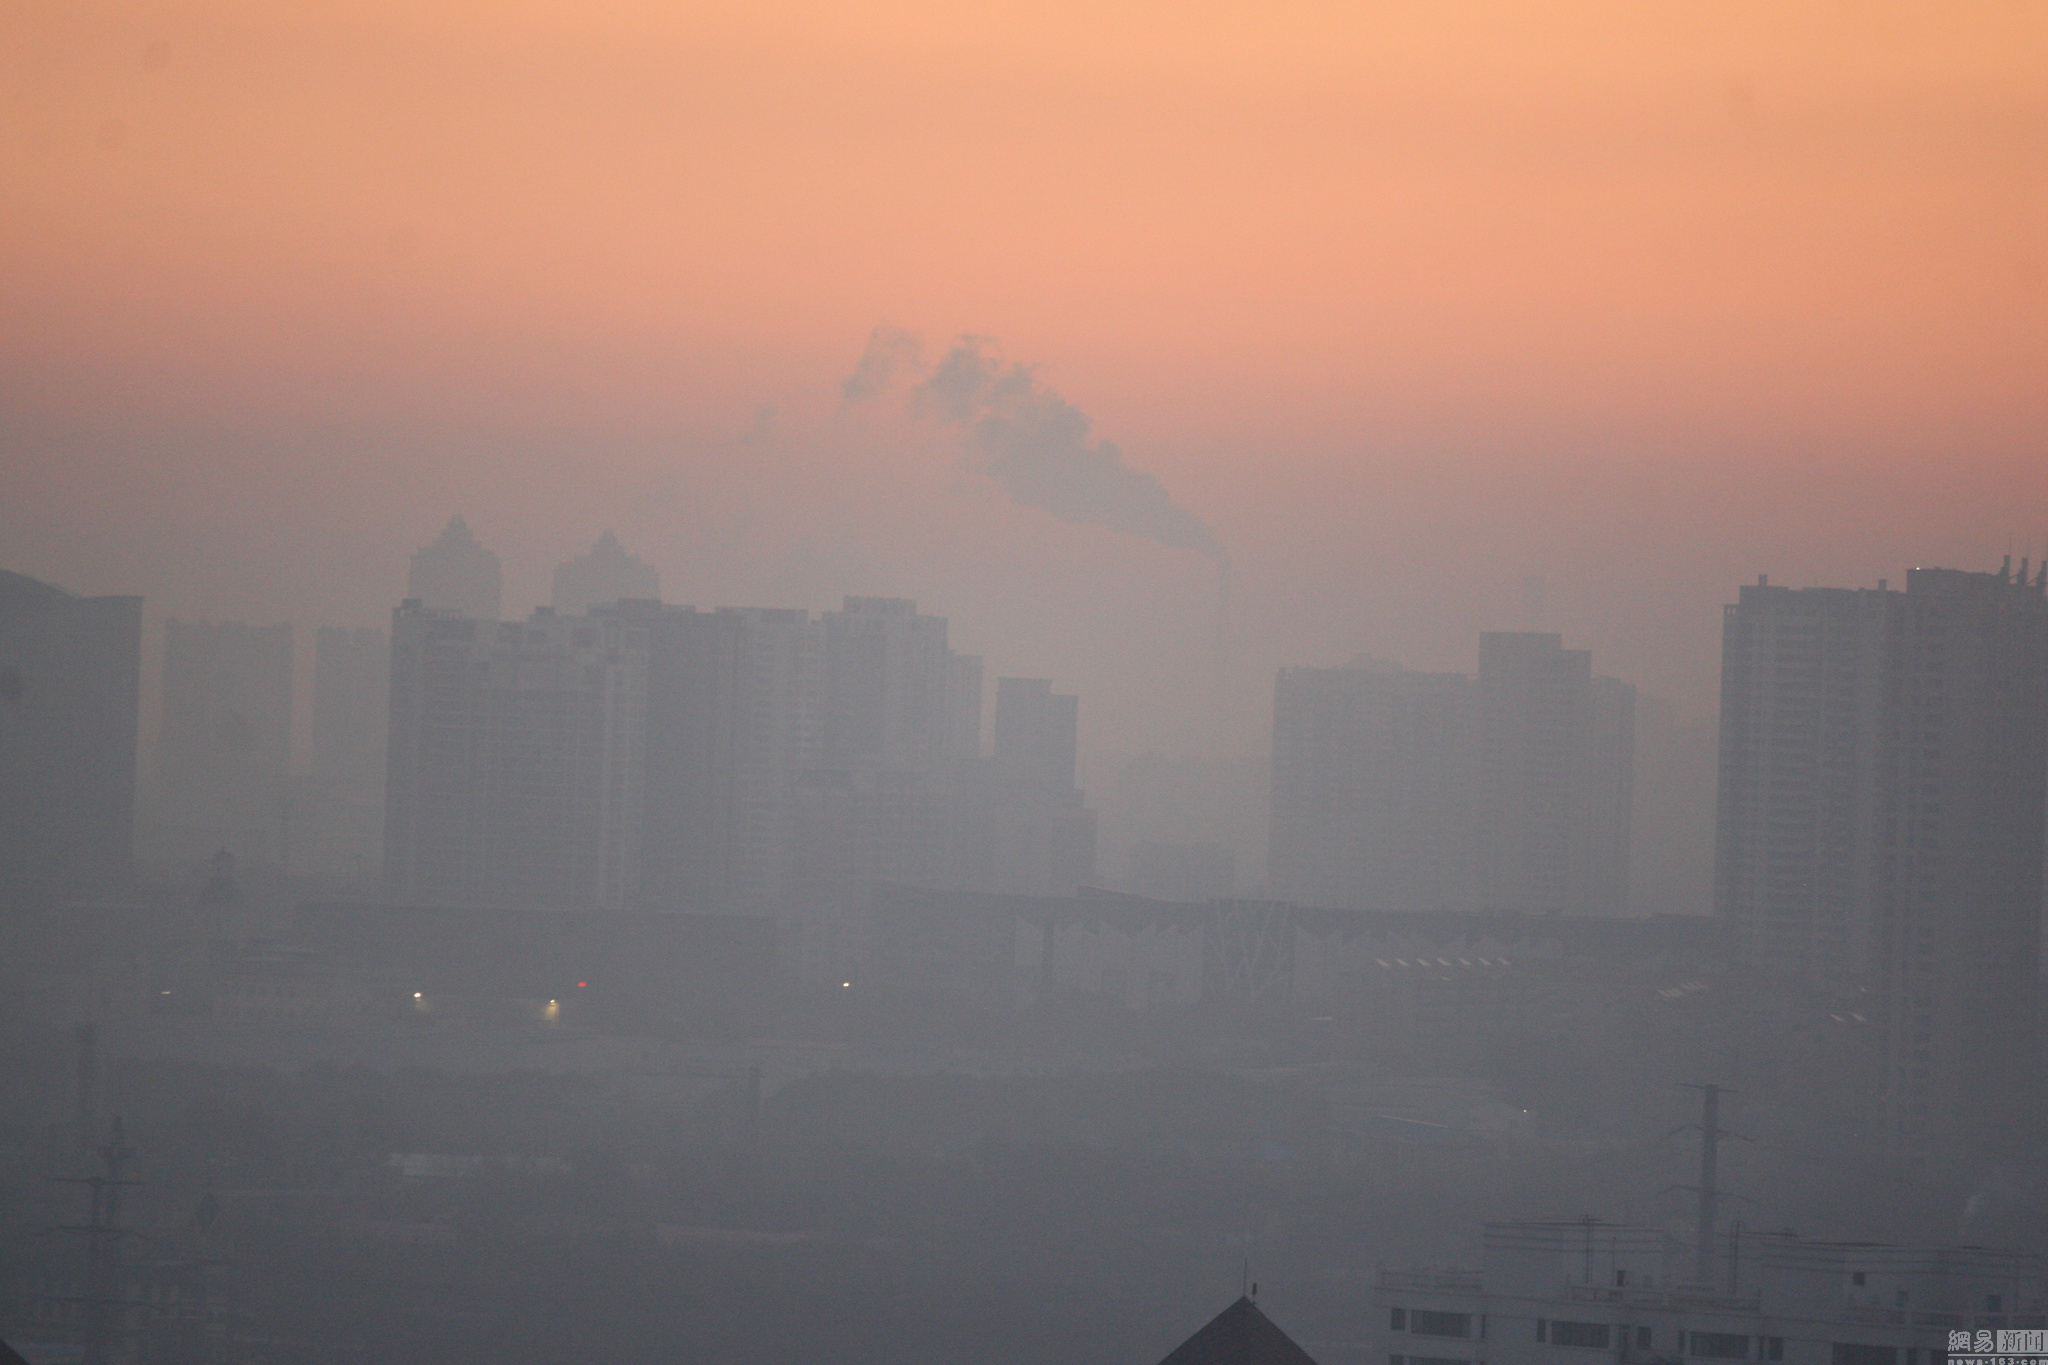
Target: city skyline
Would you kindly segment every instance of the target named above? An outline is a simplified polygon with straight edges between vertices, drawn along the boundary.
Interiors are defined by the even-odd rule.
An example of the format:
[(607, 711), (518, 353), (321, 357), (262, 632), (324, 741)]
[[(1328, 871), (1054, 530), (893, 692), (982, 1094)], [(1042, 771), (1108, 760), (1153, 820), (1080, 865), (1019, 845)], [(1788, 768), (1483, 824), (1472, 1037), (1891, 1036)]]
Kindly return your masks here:
[(1302, 1365), (2048, 1365), (2048, 1311), (2048, 0), (1432, 0), (657, 3), (653, 0), (32, 0), (0, 8), (0, 1140), (0, 1357), (89, 1365), (1132, 1364), (1268, 1356)]

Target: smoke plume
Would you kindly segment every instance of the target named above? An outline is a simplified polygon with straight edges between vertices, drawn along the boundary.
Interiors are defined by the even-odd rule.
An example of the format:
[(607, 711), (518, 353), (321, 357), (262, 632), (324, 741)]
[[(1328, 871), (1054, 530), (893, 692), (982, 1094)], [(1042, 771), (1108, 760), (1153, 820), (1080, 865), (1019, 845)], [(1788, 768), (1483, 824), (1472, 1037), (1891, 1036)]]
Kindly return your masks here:
[(1090, 437), (1091, 418), (1040, 382), (1030, 366), (1003, 360), (992, 338), (962, 337), (934, 366), (925, 363), (918, 339), (900, 329), (877, 327), (853, 373), (841, 385), (848, 406), (891, 390), (908, 375), (913, 412), (965, 432), (975, 467), (993, 478), (1018, 502), (1074, 524), (1100, 526), (1225, 561), (1228, 555), (1219, 536), (1205, 521), (1178, 506), (1157, 478), (1126, 463), (1118, 445)]

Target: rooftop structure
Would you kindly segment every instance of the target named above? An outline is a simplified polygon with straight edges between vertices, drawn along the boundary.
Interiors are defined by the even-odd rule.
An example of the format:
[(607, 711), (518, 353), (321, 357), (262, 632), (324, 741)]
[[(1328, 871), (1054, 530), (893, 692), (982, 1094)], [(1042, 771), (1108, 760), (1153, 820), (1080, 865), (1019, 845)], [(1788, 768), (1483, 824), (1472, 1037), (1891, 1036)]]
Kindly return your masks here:
[(1160, 1361), (1160, 1365), (1316, 1365), (1312, 1358), (1266, 1317), (1250, 1296), (1241, 1297)]
[(430, 609), (451, 611), (482, 620), (496, 620), (500, 616), (502, 575), (497, 555), (478, 541), (461, 515), (452, 516), (437, 539), (412, 556), (406, 595)]
[(607, 530), (587, 552), (558, 566), (553, 579), (553, 607), (560, 614), (578, 613), (626, 600), (657, 600), (660, 595), (660, 576), (653, 567), (628, 554), (614, 533)]

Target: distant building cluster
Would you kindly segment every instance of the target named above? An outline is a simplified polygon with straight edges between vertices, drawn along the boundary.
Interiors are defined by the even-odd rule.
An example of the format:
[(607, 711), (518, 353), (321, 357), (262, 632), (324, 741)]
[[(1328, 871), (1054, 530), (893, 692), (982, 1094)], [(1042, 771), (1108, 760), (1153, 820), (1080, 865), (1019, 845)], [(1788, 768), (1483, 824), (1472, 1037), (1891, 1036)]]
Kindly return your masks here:
[(1085, 996), (1134, 1013), (1198, 1001), (1276, 1008), (1314, 999), (1319, 1023), (1354, 1022), (1401, 1055), (1451, 1067), (1493, 1067), (1542, 1017), (1583, 1034), (1713, 1024), (1736, 1069), (1910, 1158), (2022, 1131), (2041, 1100), (2043, 865), (2048, 793), (2048, 570), (1913, 570), (1901, 590), (1744, 586), (1724, 617), (1712, 941), (1615, 938), (1593, 958), (1529, 964), (1530, 923), (1627, 918), (1636, 695), (1554, 634), (1483, 634), (1471, 676), (1373, 664), (1280, 670), (1275, 683), (1268, 877), (1242, 899), (1230, 848), (1146, 839), (1129, 848), (1131, 896), (1096, 892), (1096, 819), (1077, 784), (1078, 700), (1043, 679), (998, 678), (990, 709), (981, 660), (952, 649), (946, 622), (901, 599), (850, 597), (830, 612), (664, 605), (658, 576), (608, 533), (555, 574), (553, 605), (504, 621), (498, 558), (457, 518), (416, 556), (389, 630), (321, 628), (314, 637), (310, 718), (294, 765), (294, 628), (178, 619), (165, 623), (151, 819), (135, 813), (143, 609), (139, 597), (83, 598), (17, 574), (0, 574), (0, 881), (10, 898), (109, 897), (131, 882), (133, 852), (203, 873), (214, 910), (232, 903), (236, 863), (307, 875), (335, 898), (459, 911), (742, 916), (775, 921), (777, 970), (880, 997), (942, 996), (999, 1013)]
[(1309, 905), (1354, 908), (1563, 912), (1612, 916), (1627, 912), (1635, 692), (1623, 682), (1593, 675), (1590, 652), (1564, 649), (1556, 634), (1490, 633), (1480, 636), (1478, 676), (1412, 672), (1389, 665), (1282, 669), (1276, 682), (1270, 872), (1274, 894)]
[(996, 690), (993, 752), (981, 751), (982, 662), (949, 649), (945, 622), (899, 599), (849, 598), (839, 612), (757, 609), (698, 610), (634, 598), (570, 615), (545, 607), (524, 623), (484, 621), (410, 602), (394, 613), (385, 856), (387, 894), (403, 901), (765, 914), (800, 921), (801, 951), (826, 963), (841, 956), (832, 938), (865, 909), (866, 889), (881, 881), (955, 889), (1067, 894), (1093, 877), (1095, 824), (1075, 783), (1076, 702), (1041, 680), (1001, 679)]

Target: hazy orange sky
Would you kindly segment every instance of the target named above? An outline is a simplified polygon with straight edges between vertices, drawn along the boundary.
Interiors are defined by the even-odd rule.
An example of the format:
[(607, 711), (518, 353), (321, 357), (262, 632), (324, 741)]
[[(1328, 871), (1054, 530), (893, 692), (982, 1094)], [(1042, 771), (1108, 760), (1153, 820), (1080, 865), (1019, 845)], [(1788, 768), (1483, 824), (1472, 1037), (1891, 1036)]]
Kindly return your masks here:
[(2048, 7), (2041, 4), (1116, 4), (1110, 5), (435, 3), (0, 3), (0, 563), (88, 592), (140, 592), (163, 615), (374, 623), (401, 591), (406, 554), (459, 510), (507, 562), (509, 607), (542, 602), (551, 568), (609, 527), (660, 568), (669, 600), (831, 606), (842, 591), (916, 595), (1004, 673), (1048, 674), (1083, 693), (1085, 738), (1106, 750), (1198, 749), (1212, 578), (1194, 555), (1013, 504), (947, 431), (886, 402), (841, 411), (839, 386), (878, 323), (909, 328), (936, 351), (964, 332), (994, 338), (1223, 538), (1235, 559), (1235, 746), (1258, 749), (1272, 667), (1374, 654), (1425, 667), (1470, 667), (1477, 629), (1520, 626), (1523, 579), (1544, 576), (1548, 626), (1692, 715), (1713, 707), (1720, 608), (1741, 581), (1868, 583), (1926, 561), (1985, 568), (2048, 542)]

